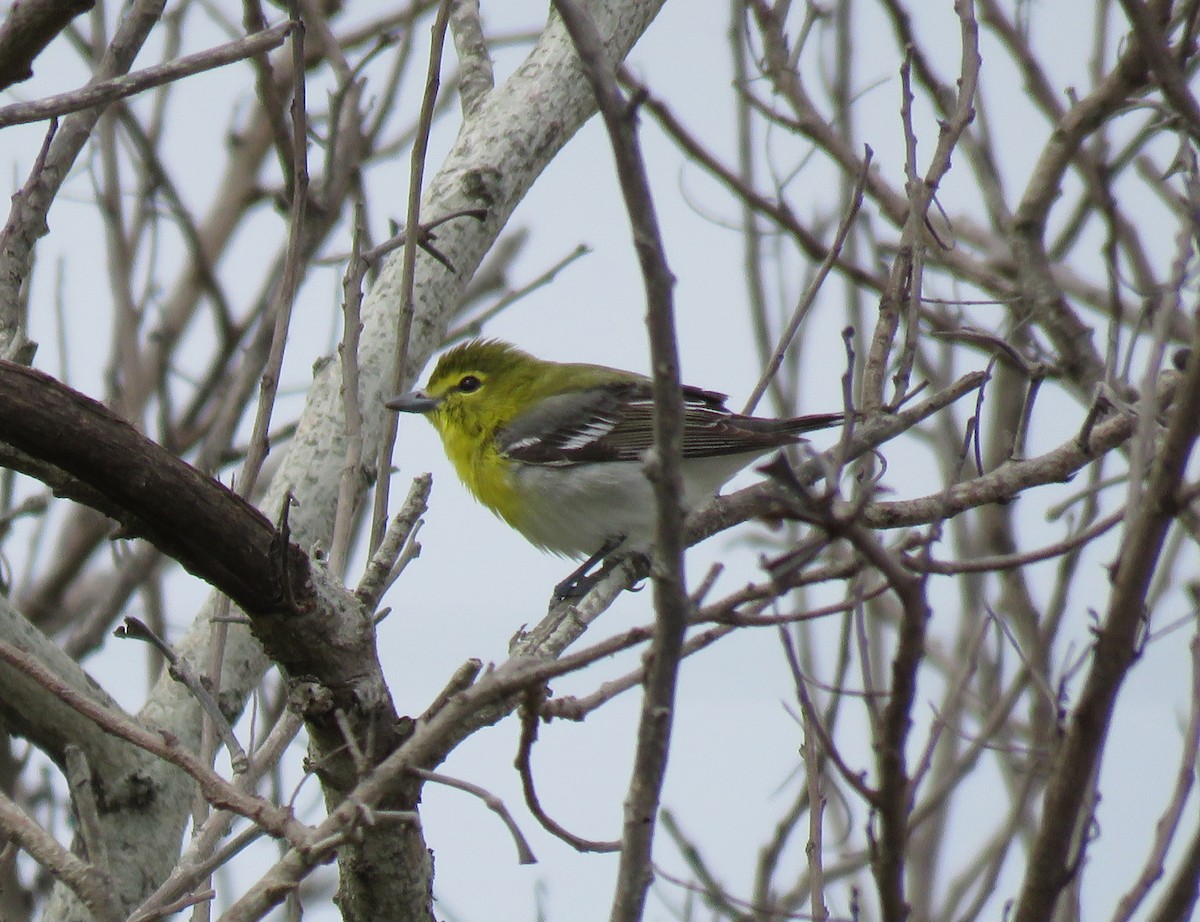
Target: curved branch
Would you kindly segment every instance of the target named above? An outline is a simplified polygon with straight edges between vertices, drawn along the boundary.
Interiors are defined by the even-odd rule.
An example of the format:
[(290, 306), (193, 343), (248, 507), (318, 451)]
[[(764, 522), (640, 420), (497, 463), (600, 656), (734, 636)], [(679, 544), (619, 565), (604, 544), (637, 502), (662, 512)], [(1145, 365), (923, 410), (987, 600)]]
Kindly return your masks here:
[[(160, 447), (101, 404), (41, 372), (0, 359), (0, 440), (28, 455), (64, 471), (107, 501), (102, 511), (119, 518), (128, 536), (145, 538), (191, 572), (222, 591), (250, 615), (291, 611), (311, 597), (307, 557), (293, 544), (283, 554), (278, 532), (269, 520), (249, 502)], [(78, 498), (86, 502), (94, 498), (92, 493)]]

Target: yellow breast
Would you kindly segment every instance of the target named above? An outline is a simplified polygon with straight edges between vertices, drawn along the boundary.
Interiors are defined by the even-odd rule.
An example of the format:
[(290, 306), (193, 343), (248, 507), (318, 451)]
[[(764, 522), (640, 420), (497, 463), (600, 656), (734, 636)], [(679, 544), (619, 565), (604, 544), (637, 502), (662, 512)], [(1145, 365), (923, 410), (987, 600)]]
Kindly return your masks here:
[(476, 499), (515, 528), (520, 529), (522, 520), (520, 499), (514, 485), (511, 468), (512, 462), (499, 453), (492, 439), (480, 440), (461, 430), (446, 429), (441, 432), (447, 455), (452, 461), (459, 477)]

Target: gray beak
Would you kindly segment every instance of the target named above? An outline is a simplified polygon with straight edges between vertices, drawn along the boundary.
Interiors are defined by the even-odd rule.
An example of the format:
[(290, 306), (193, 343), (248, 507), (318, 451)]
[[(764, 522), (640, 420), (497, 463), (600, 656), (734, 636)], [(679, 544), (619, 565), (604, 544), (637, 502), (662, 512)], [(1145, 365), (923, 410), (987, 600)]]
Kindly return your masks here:
[(420, 391), (414, 391), (409, 393), (400, 395), (385, 402), (386, 407), (398, 412), (426, 414), (436, 409), (440, 402), (440, 398), (433, 398)]

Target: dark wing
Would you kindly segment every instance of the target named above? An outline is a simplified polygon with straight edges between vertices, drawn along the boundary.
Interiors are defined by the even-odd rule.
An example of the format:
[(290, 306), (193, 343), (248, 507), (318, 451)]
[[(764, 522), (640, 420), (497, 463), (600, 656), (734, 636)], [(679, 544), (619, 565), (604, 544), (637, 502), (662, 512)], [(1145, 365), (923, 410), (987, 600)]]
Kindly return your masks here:
[(649, 387), (638, 382), (599, 386), (542, 399), (535, 408), (516, 417), (496, 435), (497, 445), (502, 452), (515, 460), (533, 464), (564, 465), (605, 461), (637, 460), (652, 442), (651, 413), (652, 403), (649, 399)]
[[(496, 437), (499, 449), (512, 459), (531, 464), (562, 465), (599, 462), (640, 460), (653, 441), (653, 402), (649, 382), (629, 382), (597, 387), (544, 399), (536, 408), (521, 415), (499, 431)], [(690, 387), (684, 387), (684, 457), (704, 457), (762, 451), (796, 442), (801, 433), (840, 424), (843, 414), (826, 414), (779, 420), (734, 415), (724, 407), (725, 395)]]

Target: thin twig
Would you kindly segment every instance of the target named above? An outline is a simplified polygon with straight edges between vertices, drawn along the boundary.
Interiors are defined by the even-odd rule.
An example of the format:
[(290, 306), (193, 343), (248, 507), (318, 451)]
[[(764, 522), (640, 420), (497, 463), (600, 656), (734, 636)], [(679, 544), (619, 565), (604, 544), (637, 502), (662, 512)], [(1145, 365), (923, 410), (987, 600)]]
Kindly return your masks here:
[(420, 526), (421, 518), (427, 510), (432, 484), (432, 476), (427, 473), (414, 477), (410, 490), (400, 510), (390, 521), (383, 539), (367, 564), (365, 572), (355, 592), (358, 598), (372, 611), (377, 607), (381, 598), (399, 575), (401, 554), (405, 548), (412, 548), (412, 556), (419, 554), (420, 546), (412, 540)]
[(227, 746), (235, 773), (243, 772), (248, 764), (245, 752), (212, 694), (200, 679), (180, 657), (140, 619), (127, 615), (123, 624), (113, 634), (118, 637), (139, 640), (151, 644), (167, 660), (169, 675), (188, 689), (218, 731)]
[(124, 918), (111, 883), (105, 874), (93, 864), (82, 860), (60, 844), (4, 793), (0, 791), (0, 826), (5, 838), (17, 844), (54, 877), (68, 887), (98, 922), (117, 922)]
[(289, 178), (290, 202), (286, 253), (281, 277), (263, 321), (271, 326), (272, 332), (267, 361), (260, 383), (260, 394), (247, 455), (237, 482), (242, 495), (251, 497), (269, 448), (267, 434), (279, 385), (291, 318), (297, 292), (303, 276), (302, 253), (309, 195), (308, 144), (308, 122), (304, 57), (303, 28), (292, 32), (293, 95), (290, 108), (291, 122), (291, 154), (292, 172)]
[(481, 799), (487, 807), (500, 817), (510, 832), (517, 850), (519, 863), (523, 865), (536, 864), (537, 860), (520, 830), (505, 806), (502, 800), (478, 785), (440, 773), (418, 768), (411, 768), (410, 772), (423, 780), (440, 784), (467, 792)]
[[(417, 127), (410, 158), (408, 195), (405, 229), (420, 228), (420, 207), (428, 145), (440, 86), (440, 73), (446, 33), (454, 0), (441, 0), (431, 31), (431, 48)], [(399, 331), (397, 338), (389, 391), (394, 394), (401, 391), (407, 372), (408, 352), (414, 314), (414, 290), (418, 235), (409, 233), (404, 243), (400, 284)], [(376, 485), (368, 545), (369, 552), (373, 554), (383, 539), (386, 523), (391, 478), (381, 477)], [(397, 429), (396, 414), (388, 414), (385, 419), (385, 431), (377, 461), (377, 471), (390, 470)]]
[(521, 731), (517, 755), (514, 762), (520, 776), (526, 805), (544, 829), (580, 852), (614, 852), (620, 849), (621, 841), (603, 841), (586, 839), (573, 834), (547, 814), (539, 801), (534, 783), (531, 762), (532, 747), (536, 740), (540, 708), (546, 696), (543, 689), (537, 689), (526, 694), (520, 710)]
[(360, 484), (365, 479), (362, 467), (363, 435), (359, 388), (358, 350), (362, 327), (361, 312), (363, 284), (369, 266), (360, 253), (367, 230), (364, 203), (359, 199), (355, 202), (351, 252), (343, 279), (343, 336), (338, 349), (341, 362), (342, 378), (341, 395), (345, 426), (346, 454), (341, 473), (334, 523), (328, 559), (331, 572), (341, 573), (345, 566), (353, 536), (352, 531), (361, 494)]
[(30, 655), (7, 643), (0, 642), (0, 660), (24, 673), (60, 700), (110, 734), (155, 755), (180, 768), (197, 782), (202, 793), (212, 804), (226, 808), (261, 825), (274, 835), (296, 844), (307, 842), (306, 827), (291, 816), (290, 812), (276, 807), (260, 798), (244, 794), (214, 772), (193, 754), (183, 749), (175, 739), (143, 728), (129, 719), (94, 702), (66, 683)]
[(30, 102), (16, 103), (0, 108), (0, 128), (53, 118), (90, 108), (104, 106), (152, 88), (246, 59), (281, 46), (294, 27), (292, 22), (285, 22), (241, 39), (115, 78), (90, 84), (80, 89)]
[(741, 412), (745, 414), (751, 414), (781, 366), (785, 356), (827, 277), (839, 259), (862, 203), (864, 190), (872, 162), (872, 152), (868, 146), (863, 159), (863, 166), (854, 190), (850, 206), (844, 215), (826, 255), (800, 299), (769, 360), (758, 382), (748, 398)]

